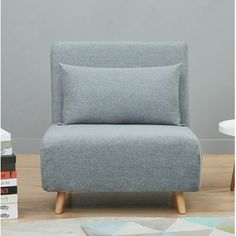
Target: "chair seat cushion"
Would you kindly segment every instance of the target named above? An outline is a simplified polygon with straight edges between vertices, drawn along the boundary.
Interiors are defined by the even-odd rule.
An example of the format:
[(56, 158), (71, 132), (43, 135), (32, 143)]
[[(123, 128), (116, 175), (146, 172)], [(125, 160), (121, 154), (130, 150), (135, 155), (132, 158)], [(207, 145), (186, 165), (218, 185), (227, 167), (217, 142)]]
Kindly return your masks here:
[(41, 146), (42, 181), (44, 189), (50, 191), (107, 192), (127, 192), (131, 191), (135, 192), (152, 191), (198, 191), (200, 182), (200, 148), (199, 141), (190, 129), (186, 127), (159, 125), (108, 125), (83, 124), (79, 125), (52, 125), (46, 133)]

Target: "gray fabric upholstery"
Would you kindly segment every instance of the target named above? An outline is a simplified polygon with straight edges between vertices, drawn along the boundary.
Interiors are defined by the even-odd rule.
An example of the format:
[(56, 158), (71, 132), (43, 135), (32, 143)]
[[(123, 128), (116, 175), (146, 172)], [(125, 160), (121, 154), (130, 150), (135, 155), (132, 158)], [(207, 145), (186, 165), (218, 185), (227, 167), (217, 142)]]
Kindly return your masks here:
[[(42, 182), (43, 188), (48, 191), (97, 192), (118, 192), (169, 191), (173, 192), (190, 191), (198, 191), (200, 182), (201, 155), (199, 141), (189, 128), (180, 126), (127, 124), (93, 124), (59, 125), (53, 124), (44, 136), (41, 146), (41, 160)], [(187, 45), (183, 42), (139, 43), (129, 42), (90, 42), (86, 43), (76, 42), (61, 42), (53, 44), (51, 55), (52, 85), (52, 101), (53, 123), (62, 123), (62, 105), (63, 97), (59, 63), (81, 66), (119, 68), (148, 67), (169, 66), (181, 63), (179, 87), (180, 115), (182, 124), (189, 126), (187, 75)]]
[(184, 42), (57, 42), (52, 45), (51, 56), (52, 88), (52, 101), (53, 123), (62, 122), (62, 99), (61, 82), (59, 78), (60, 69), (59, 67), (59, 63), (82, 66), (101, 67), (115, 67), (119, 68), (132, 67), (153, 67), (174, 65), (180, 63), (182, 64), (180, 78), (179, 94), (180, 104), (181, 123), (189, 126), (188, 101), (187, 74), (187, 44)]
[(120, 68), (82, 67), (63, 64), (60, 64), (61, 71), (60, 76), (62, 83), (63, 105), (63, 124), (94, 124), (98, 123), (109, 124), (157, 124), (180, 125), (179, 96), (179, 81), (181, 64), (169, 66), (159, 67), (131, 68)]
[(113, 192), (127, 192), (131, 191), (135, 192), (150, 191), (195, 191), (199, 189), (200, 177), (200, 150), (198, 140), (188, 127), (152, 125), (90, 125), (82, 124), (80, 125), (52, 125), (43, 138), (41, 149), (41, 156), (42, 178), (43, 188), (49, 191)]

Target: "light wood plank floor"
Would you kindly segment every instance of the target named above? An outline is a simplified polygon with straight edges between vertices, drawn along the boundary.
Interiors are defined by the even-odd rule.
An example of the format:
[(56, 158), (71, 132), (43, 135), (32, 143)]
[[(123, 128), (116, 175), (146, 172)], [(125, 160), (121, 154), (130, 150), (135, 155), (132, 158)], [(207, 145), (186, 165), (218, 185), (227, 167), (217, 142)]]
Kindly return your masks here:
[[(54, 215), (54, 203), (56, 194), (46, 192), (41, 188), (40, 165), (40, 160), (38, 155), (17, 155), (18, 184), (19, 202), (19, 220), (7, 221), (7, 223), (14, 222), (20, 222), (34, 220), (64, 218), (79, 217), (102, 216), (137, 216), (160, 217), (178, 217), (177, 211), (171, 207), (171, 193), (127, 193), (87, 194), (72, 194), (72, 206), (65, 208), (65, 212), (60, 215)], [(186, 204), (188, 212), (188, 216), (225, 216), (234, 214), (234, 193), (230, 192), (229, 188), (234, 158), (232, 155), (208, 155), (203, 157), (203, 163), (202, 184), (201, 191), (193, 193), (185, 193)]]

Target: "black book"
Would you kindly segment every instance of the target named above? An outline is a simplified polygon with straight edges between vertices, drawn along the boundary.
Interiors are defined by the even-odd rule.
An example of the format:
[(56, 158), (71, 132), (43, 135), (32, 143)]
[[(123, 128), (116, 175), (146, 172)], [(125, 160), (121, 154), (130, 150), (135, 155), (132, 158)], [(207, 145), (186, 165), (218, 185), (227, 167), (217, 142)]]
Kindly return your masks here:
[(1, 171), (14, 171), (15, 169), (15, 163), (3, 163), (5, 164), (1, 164)]
[(12, 155), (2, 156), (1, 157), (1, 165), (9, 163), (15, 163), (16, 161), (16, 157), (13, 153)]
[(1, 195), (16, 194), (17, 194), (17, 186), (12, 186), (8, 187), (1, 187)]

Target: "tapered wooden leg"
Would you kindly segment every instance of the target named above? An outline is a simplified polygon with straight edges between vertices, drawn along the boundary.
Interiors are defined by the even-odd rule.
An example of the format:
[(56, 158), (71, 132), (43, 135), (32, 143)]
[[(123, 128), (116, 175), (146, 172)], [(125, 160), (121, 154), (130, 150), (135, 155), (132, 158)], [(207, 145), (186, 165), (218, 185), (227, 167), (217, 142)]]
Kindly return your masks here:
[(234, 165), (232, 176), (230, 188), (231, 191), (234, 191), (235, 183), (235, 167)]
[(58, 192), (57, 195), (55, 209), (55, 213), (57, 214), (61, 214), (63, 211), (64, 204), (65, 202), (66, 192)]
[(179, 214), (186, 214), (186, 210), (185, 201), (184, 197), (183, 192), (175, 192), (176, 200), (177, 209)]

